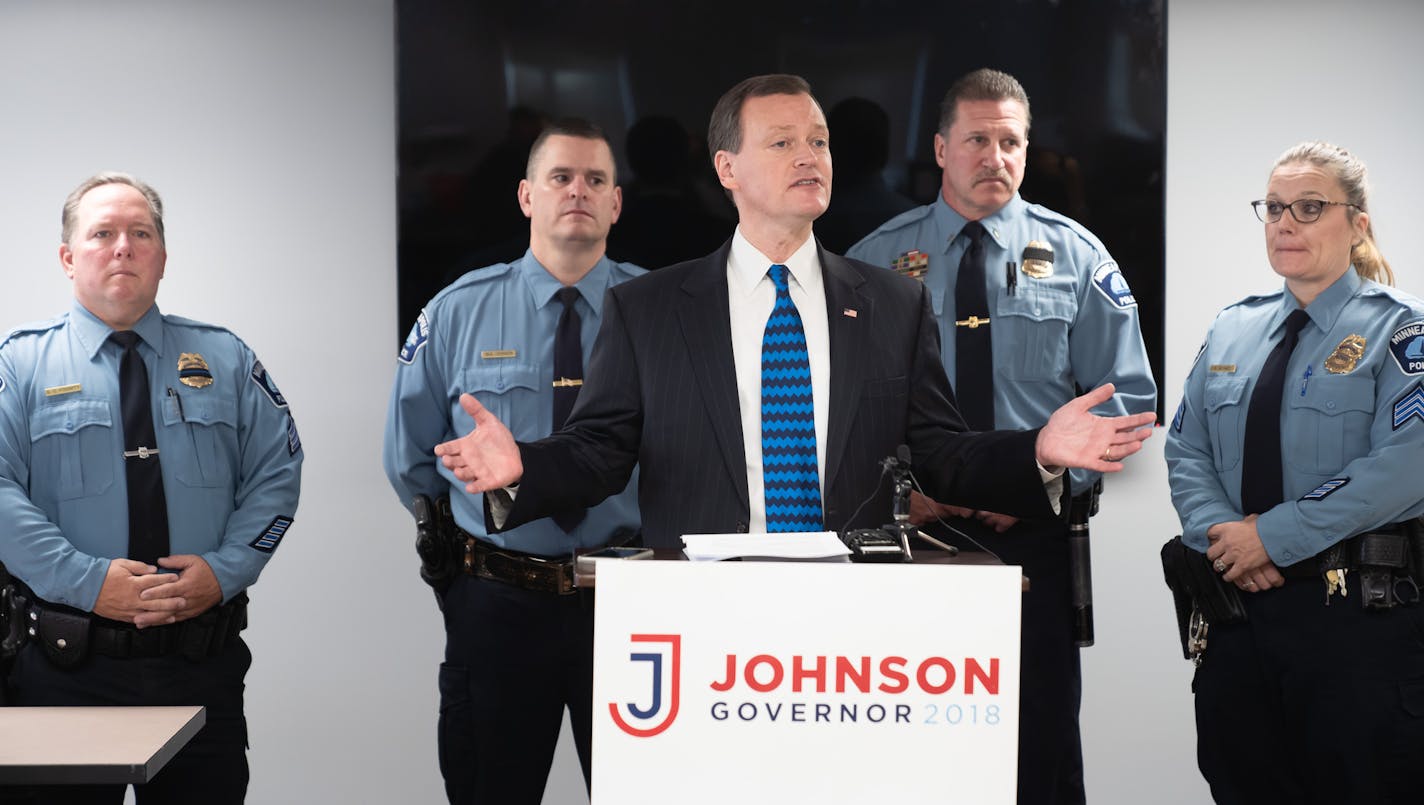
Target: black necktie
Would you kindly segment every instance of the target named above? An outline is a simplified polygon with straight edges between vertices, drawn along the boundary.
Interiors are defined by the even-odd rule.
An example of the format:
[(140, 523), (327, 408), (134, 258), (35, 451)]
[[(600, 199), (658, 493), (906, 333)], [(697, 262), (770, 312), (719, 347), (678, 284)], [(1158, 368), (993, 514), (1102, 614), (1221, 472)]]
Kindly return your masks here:
[[(575, 287), (563, 287), (555, 294), (564, 307), (555, 332), (553, 367), (554, 378), (553, 401), (553, 429), (558, 430), (565, 424), (578, 396), (583, 380), (581, 337), (581, 318), (574, 306), (580, 294)], [(584, 519), (587, 510), (579, 509), (560, 513), (553, 516), (556, 523), (566, 532), (570, 531)]]
[(160, 557), (169, 555), (169, 528), (163, 484), (151, 408), (148, 373), (138, 349), (139, 335), (132, 331), (117, 331), (112, 334), (111, 339), (124, 349), (119, 370), (125, 470), (127, 487), (129, 536), (128, 558), (152, 564)]
[(1308, 314), (1298, 308), (1288, 316), (1281, 341), (1273, 348), (1264, 364), (1250, 399), (1245, 430), (1241, 495), (1244, 514), (1262, 514), (1284, 500), (1281, 455), (1281, 410), (1287, 364), (1296, 345), (1300, 331), (1309, 320)]
[(968, 222), (961, 231), (969, 241), (959, 265), (955, 291), (955, 337), (956, 373), (955, 394), (962, 414), (971, 430), (991, 430), (994, 426), (994, 404), (991, 331), (986, 289), (984, 236), (986, 230), (977, 222)]

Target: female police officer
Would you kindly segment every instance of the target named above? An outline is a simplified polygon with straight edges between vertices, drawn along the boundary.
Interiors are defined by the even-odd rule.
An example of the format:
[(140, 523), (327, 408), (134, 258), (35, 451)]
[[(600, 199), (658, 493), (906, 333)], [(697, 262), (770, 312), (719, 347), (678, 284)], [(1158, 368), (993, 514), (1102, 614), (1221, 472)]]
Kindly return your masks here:
[(1407, 563), (1398, 554), (1408, 542), (1402, 522), (1424, 513), (1424, 369), (1424, 302), (1388, 287), (1393, 275), (1376, 246), (1368, 214), (1365, 167), (1355, 156), (1333, 145), (1308, 141), (1285, 152), (1272, 169), (1265, 199), (1252, 203), (1264, 224), (1268, 260), (1285, 285), (1279, 292), (1246, 298), (1220, 312), (1192, 369), (1166, 444), (1172, 495), (1187, 546), (1203, 552), (1224, 581), (1241, 589), (1246, 622), (1211, 626), (1207, 650), (1194, 679), (1199, 765), (1217, 802), (1419, 802), (1424, 785), (1408, 779), (1424, 759), (1424, 610)]

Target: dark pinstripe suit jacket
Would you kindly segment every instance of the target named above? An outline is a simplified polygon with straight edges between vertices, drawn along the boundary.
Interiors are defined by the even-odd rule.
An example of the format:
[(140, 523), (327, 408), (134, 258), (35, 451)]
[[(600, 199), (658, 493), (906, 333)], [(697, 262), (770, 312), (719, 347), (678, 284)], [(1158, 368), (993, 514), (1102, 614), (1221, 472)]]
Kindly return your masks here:
[[(641, 464), (640, 504), (645, 545), (681, 548), (681, 534), (746, 531), (749, 511), (744, 451), (731, 341), (726, 267), (731, 241), (708, 257), (668, 267), (611, 288), (580, 396), (566, 428), (546, 439), (520, 445), (524, 474), (506, 529), (564, 508), (590, 506), (623, 489), (635, 464)], [(876, 526), (889, 520), (891, 491), (877, 462), (908, 443), (916, 475), (934, 499), (1027, 517), (1053, 517), (1034, 459), (1036, 431), (965, 433), (939, 354), (938, 331), (924, 285), (885, 270), (820, 250), (828, 313), (831, 358), (829, 416), (823, 502), (827, 529)], [(874, 495), (853, 522), (849, 521), (860, 502)]]

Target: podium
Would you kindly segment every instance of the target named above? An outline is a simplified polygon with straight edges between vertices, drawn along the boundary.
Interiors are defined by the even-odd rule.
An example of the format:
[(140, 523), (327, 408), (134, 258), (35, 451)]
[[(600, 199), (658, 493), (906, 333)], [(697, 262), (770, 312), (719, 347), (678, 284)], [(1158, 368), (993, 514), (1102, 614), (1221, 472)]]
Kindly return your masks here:
[(202, 706), (150, 707), (6, 707), (0, 708), (0, 784), (76, 784), (145, 783), (151, 780), (175, 754), (193, 738), (205, 723), (205, 710)]
[(595, 637), (592, 803), (761, 803), (970, 802), (982, 805), (1015, 803), (1019, 686), (1019, 625), (1023, 577), (1018, 566), (766, 562), (604, 561), (598, 567)]

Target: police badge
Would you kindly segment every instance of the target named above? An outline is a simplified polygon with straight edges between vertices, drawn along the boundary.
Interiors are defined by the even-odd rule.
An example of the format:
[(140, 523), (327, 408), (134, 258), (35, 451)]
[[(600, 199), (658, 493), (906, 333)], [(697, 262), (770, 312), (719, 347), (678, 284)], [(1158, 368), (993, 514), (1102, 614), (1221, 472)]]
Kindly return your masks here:
[(1040, 279), (1047, 278), (1053, 274), (1054, 250), (1050, 243), (1040, 241), (1031, 241), (1024, 249), (1022, 256), (1022, 272), (1031, 278)]
[(1357, 334), (1351, 334), (1344, 339), (1324, 362), (1325, 369), (1334, 374), (1345, 374), (1352, 371), (1364, 354), (1366, 345), (1366, 338)]
[(202, 356), (197, 353), (181, 353), (177, 364), (180, 383), (196, 388), (203, 388), (212, 384), (214, 380), (207, 364)]

